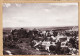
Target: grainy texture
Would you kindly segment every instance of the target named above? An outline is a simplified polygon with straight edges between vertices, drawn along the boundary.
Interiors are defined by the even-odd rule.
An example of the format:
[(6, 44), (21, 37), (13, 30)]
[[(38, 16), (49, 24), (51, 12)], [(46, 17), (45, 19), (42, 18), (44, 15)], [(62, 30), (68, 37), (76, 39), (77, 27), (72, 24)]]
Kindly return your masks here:
[[(0, 56), (2, 56), (2, 49), (3, 51), (2, 46), (2, 19), (1, 14), (2, 16), (2, 9), (1, 11), (2, 7), (1, 8), (2, 4), (1, 6), (2, 1), (0, 0), (0, 42), (1, 40), (0, 45), (1, 43), (0, 48)], [(68, 1), (66, 2), (73, 1), (80, 1), (78, 0), (50, 0), (53, 1)], [(22, 3), (19, 1), (23, 1), (21, 0), (16, 0), (18, 1), (15, 0), (18, 4), (19, 2)], [(79, 15), (80, 13), (80, 2), (79, 3)], [(9, 2), (13, 0), (5, 0)], [(14, 55), (17, 56), (23, 56), (21, 55)], [(34, 55), (37, 56), (42, 56), (40, 55)], [(66, 56), (64, 55), (58, 55), (61, 56)], [(16, 3), (14, 1), (11, 3)], [(6, 56), (10, 56), (8, 55), (3, 55)], [(32, 55), (28, 55), (26, 56), (31, 56)], [(80, 55), (76, 55), (74, 56), (78, 56)], [(79, 25), (79, 30), (80, 28), (80, 27)], [(80, 46), (79, 44), (79, 49), (80, 47)], [(80, 15), (79, 18), (80, 20)], [(80, 22), (78, 23), (80, 24)], [(78, 31), (80, 32), (80, 30)], [(78, 34), (80, 35), (80, 33)], [(80, 41), (78, 42), (80, 43)], [(14, 56), (13, 54), (12, 56)], [(25, 56), (27, 55), (23, 55)], [(44, 54), (43, 56), (45, 56)], [(56, 56), (58, 56), (57, 54)], [(26, 1), (27, 0), (25, 0), (25, 1)], [(25, 2), (24, 1), (24, 3), (25, 3)], [(28, 3), (28, 2), (27, 1), (27, 3)], [(79, 37), (79, 39), (80, 39), (80, 38)], [(48, 55), (47, 54), (47, 56), (48, 56)], [(68, 54), (68, 56), (69, 56), (69, 55)]]

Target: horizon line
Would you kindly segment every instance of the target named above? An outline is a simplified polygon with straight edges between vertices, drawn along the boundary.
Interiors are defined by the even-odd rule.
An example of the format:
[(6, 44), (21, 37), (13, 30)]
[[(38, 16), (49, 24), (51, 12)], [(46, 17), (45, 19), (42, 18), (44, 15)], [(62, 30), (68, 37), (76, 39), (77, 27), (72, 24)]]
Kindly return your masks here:
[[(45, 27), (43, 28), (52, 27), (75, 27), (75, 26), (40, 26), (42, 27), (38, 26), (40, 27), (2, 27), (5, 28), (42, 28)], [(76, 26), (76, 28), (77, 27), (79, 26)]]

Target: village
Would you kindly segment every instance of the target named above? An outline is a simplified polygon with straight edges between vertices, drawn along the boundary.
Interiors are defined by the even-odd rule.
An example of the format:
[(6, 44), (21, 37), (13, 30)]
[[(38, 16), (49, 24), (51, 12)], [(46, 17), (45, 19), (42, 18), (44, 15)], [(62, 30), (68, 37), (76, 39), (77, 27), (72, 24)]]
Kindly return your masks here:
[(61, 28), (50, 30), (49, 29), (47, 30), (48, 29), (44, 30), (37, 29), (35, 28), (31, 30), (27, 30), (23, 28), (18, 29), (10, 30), (10, 33), (5, 33), (7, 32), (3, 31), (3, 49), (4, 47), (3, 51), (4, 56), (5, 55), (9, 55), (8, 53), (11, 53), (9, 52), (10, 50), (12, 54), (11, 55), (78, 55), (79, 47), (78, 41), (79, 43), (78, 34), (78, 29), (77, 27), (73, 27), (69, 29), (68, 27), (66, 28), (62, 28), (60, 29)]

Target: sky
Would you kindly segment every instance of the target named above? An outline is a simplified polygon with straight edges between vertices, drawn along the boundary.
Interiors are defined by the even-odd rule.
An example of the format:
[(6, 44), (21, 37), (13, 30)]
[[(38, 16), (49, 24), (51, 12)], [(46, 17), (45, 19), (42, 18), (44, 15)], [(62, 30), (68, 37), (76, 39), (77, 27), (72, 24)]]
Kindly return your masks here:
[(50, 27), (56, 26), (54, 27), (58, 26), (56, 27), (69, 26), (78, 26), (78, 3), (3, 3), (3, 25), (4, 29), (6, 27), (49, 27), (52, 26)]

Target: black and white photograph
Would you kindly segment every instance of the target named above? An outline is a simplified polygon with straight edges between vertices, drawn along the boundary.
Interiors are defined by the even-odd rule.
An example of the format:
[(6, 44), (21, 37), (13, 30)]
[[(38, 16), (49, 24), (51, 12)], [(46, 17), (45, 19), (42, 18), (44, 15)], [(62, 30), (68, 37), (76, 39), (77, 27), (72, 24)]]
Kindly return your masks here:
[(2, 12), (3, 16), (3, 55), (79, 55), (79, 36), (78, 19), (78, 3), (3, 3), (3, 14)]

